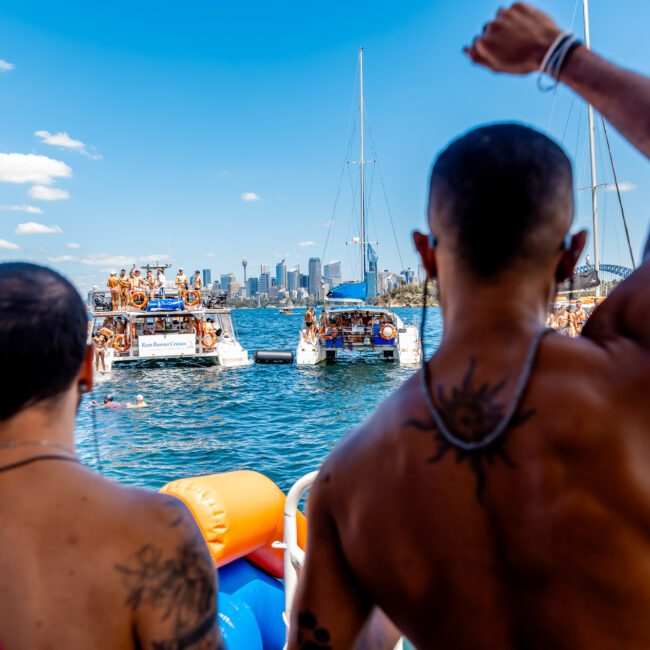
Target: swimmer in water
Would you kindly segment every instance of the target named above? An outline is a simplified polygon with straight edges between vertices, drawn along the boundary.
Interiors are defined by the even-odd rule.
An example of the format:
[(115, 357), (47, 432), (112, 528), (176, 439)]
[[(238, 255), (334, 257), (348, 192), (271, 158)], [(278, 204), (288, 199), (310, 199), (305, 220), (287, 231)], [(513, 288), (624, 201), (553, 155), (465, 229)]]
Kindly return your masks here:
[(132, 409), (143, 408), (148, 406), (148, 404), (146, 403), (142, 394), (138, 394), (137, 396), (136, 394), (136, 399), (135, 403), (127, 403), (127, 408)]
[(103, 403), (103, 408), (110, 409), (120, 409), (122, 404), (115, 402), (112, 394), (108, 394), (104, 396)]

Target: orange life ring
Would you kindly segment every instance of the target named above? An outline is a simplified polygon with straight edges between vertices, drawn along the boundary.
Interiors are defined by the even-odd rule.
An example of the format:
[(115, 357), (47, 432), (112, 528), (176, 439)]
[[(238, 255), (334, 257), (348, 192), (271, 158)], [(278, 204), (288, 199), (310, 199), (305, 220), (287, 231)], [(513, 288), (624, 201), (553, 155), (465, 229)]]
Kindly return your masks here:
[[(329, 326), (323, 325), (320, 329), (320, 335), (322, 339), (327, 341), (336, 338), (338, 331), (335, 326)], [(329, 334), (327, 333), (329, 329)]]
[[(201, 342), (204, 348), (213, 349), (217, 342), (217, 336), (215, 332), (211, 331), (206, 331), (205, 334), (201, 340)], [(205, 340), (210, 339), (209, 343)]]
[[(393, 324), (389, 323), (385, 323), (380, 326), (379, 331), (379, 336), (384, 340), (388, 341), (394, 339), (397, 334), (397, 328)], [(388, 330), (388, 333), (385, 331)]]
[(113, 347), (119, 352), (124, 352), (128, 351), (131, 347), (130, 341), (126, 338), (125, 334), (118, 334), (114, 339), (113, 343)]
[[(131, 306), (137, 309), (141, 310), (145, 308), (148, 302), (148, 298), (145, 292), (137, 290), (139, 291), (133, 291), (130, 298), (130, 302)], [(136, 297), (141, 298), (141, 302), (136, 302)]]
[[(198, 305), (201, 296), (199, 290), (187, 290), (182, 293), (183, 300), (186, 307), (193, 307)], [(191, 294), (194, 298), (192, 301), (188, 300), (188, 296)]]

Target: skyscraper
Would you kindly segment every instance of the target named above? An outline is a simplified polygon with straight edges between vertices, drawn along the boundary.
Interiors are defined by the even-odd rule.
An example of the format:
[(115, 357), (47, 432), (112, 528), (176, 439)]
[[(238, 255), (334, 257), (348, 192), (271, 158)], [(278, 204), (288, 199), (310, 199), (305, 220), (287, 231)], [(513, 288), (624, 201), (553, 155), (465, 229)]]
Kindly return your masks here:
[(287, 288), (287, 266), (284, 259), (276, 265), (276, 286), (279, 288)]
[(259, 282), (258, 278), (254, 277), (249, 277), (247, 283), (248, 293), (249, 297), (253, 297), (257, 295)]
[(341, 265), (341, 261), (333, 261), (328, 264), (325, 264), (323, 268), (323, 275), (325, 282), (330, 285), (330, 289), (339, 285), (342, 283)]
[(239, 286), (237, 282), (236, 275), (232, 273), (227, 274), (222, 274), (220, 284), (222, 290), (228, 292), (229, 296), (231, 296), (237, 293)]
[(308, 289), (310, 296), (320, 297), (321, 289), (322, 272), (321, 271), (321, 263), (320, 258), (310, 258), (308, 263), (309, 273), (309, 284)]
[(290, 291), (297, 291), (300, 287), (300, 273), (299, 268), (291, 269), (287, 274), (287, 289)]
[(211, 269), (203, 269), (202, 271), (203, 285), (205, 287), (212, 283), (211, 273)]
[[(258, 284), (258, 293), (262, 294), (266, 294), (268, 296), (271, 285), (271, 279), (270, 274), (267, 270), (260, 273)], [(264, 265), (262, 267), (266, 266), (268, 270), (268, 266)]]

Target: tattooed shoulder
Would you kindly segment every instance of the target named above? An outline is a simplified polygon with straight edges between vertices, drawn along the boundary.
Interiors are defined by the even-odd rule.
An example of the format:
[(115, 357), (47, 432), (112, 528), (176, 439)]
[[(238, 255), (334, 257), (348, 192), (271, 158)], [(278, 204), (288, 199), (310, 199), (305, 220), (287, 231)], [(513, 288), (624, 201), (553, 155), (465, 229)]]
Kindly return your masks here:
[(120, 576), (125, 590), (125, 603), (136, 616), (145, 612), (161, 638), (152, 641), (151, 650), (209, 649), (213, 650), (222, 647), (217, 640), (216, 625), (216, 586), (214, 566), (202, 536), (194, 526), (187, 526), (179, 533), (178, 529), (185, 521), (187, 510), (179, 501), (178, 507), (170, 500), (164, 505), (169, 511), (169, 533), (177, 542), (170, 547), (154, 543), (145, 543), (122, 563), (117, 563), (113, 566)]

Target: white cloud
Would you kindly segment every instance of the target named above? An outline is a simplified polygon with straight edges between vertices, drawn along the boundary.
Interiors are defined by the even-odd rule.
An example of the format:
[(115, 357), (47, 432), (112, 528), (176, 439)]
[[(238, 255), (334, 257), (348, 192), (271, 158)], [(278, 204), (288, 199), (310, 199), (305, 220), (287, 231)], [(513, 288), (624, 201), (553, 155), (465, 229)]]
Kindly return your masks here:
[(70, 242), (65, 246), (69, 249), (71, 249), (76, 250), (81, 248), (81, 245), (75, 242)]
[(13, 70), (15, 67), (15, 65), (3, 59), (0, 59), (0, 72), (7, 72)]
[(64, 231), (58, 226), (46, 226), (46, 225), (34, 222), (29, 222), (25, 223), (22, 223), (18, 225), (14, 232), (19, 235), (40, 234), (60, 234)]
[(328, 220), (321, 224), (323, 227), (327, 227), (328, 228), (335, 224), (335, 220), (331, 219), (332, 220)]
[(51, 201), (66, 200), (70, 198), (70, 194), (65, 190), (58, 188), (49, 187), (42, 185), (35, 185), (30, 188), (29, 193), (30, 197), (37, 200), (46, 201)]
[(90, 255), (81, 258), (81, 263), (87, 265), (95, 265), (104, 266), (112, 270), (118, 270), (112, 267), (117, 267), (124, 268), (129, 267), (133, 264), (134, 260), (125, 256), (113, 255), (101, 253), (100, 254)]
[(216, 253), (212, 252), (208, 252), (207, 254), (206, 252), (206, 257), (212, 258), (216, 257)]
[(0, 182), (13, 183), (36, 183), (44, 185), (51, 185), (57, 177), (67, 178), (72, 176), (72, 169), (64, 162), (41, 155), (13, 153), (0, 153)]
[[(633, 191), (637, 186), (631, 182), (627, 181), (620, 181), (618, 184), (620, 192), (626, 192)], [(607, 189), (608, 191), (615, 192), (616, 190), (616, 184), (608, 184)]]
[(0, 249), (5, 250), (20, 250), (20, 247), (18, 245), (3, 239), (0, 239)]
[(308, 241), (302, 241), (298, 243), (298, 246), (301, 247), (312, 247), (316, 245), (314, 241), (310, 240), (306, 240)]
[(77, 261), (77, 258), (75, 256), (67, 255), (63, 255), (59, 256), (49, 257), (48, 260), (53, 263), (68, 263)]
[(146, 263), (149, 262), (151, 263), (156, 262), (166, 262), (168, 259), (168, 255), (163, 254), (159, 255), (152, 254), (152, 255), (141, 256), (138, 258), (140, 262)]
[(259, 196), (255, 193), (253, 192), (245, 192), (240, 195), (243, 202), (256, 202), (261, 200)]
[(20, 204), (22, 205), (0, 205), (0, 210), (5, 211), (23, 212), (28, 213), (37, 214), (41, 214), (42, 212), (41, 208), (35, 206)]
[(220, 170), (217, 174), (219, 176), (225, 177), (230, 176), (230, 170), (228, 169), (222, 169), (224, 170)]
[(87, 145), (81, 141), (73, 139), (67, 132), (51, 133), (45, 130), (39, 130), (33, 134), (40, 138), (42, 143), (66, 149), (75, 150), (89, 158), (95, 160), (101, 159), (103, 157), (95, 151), (93, 147), (89, 149)]

